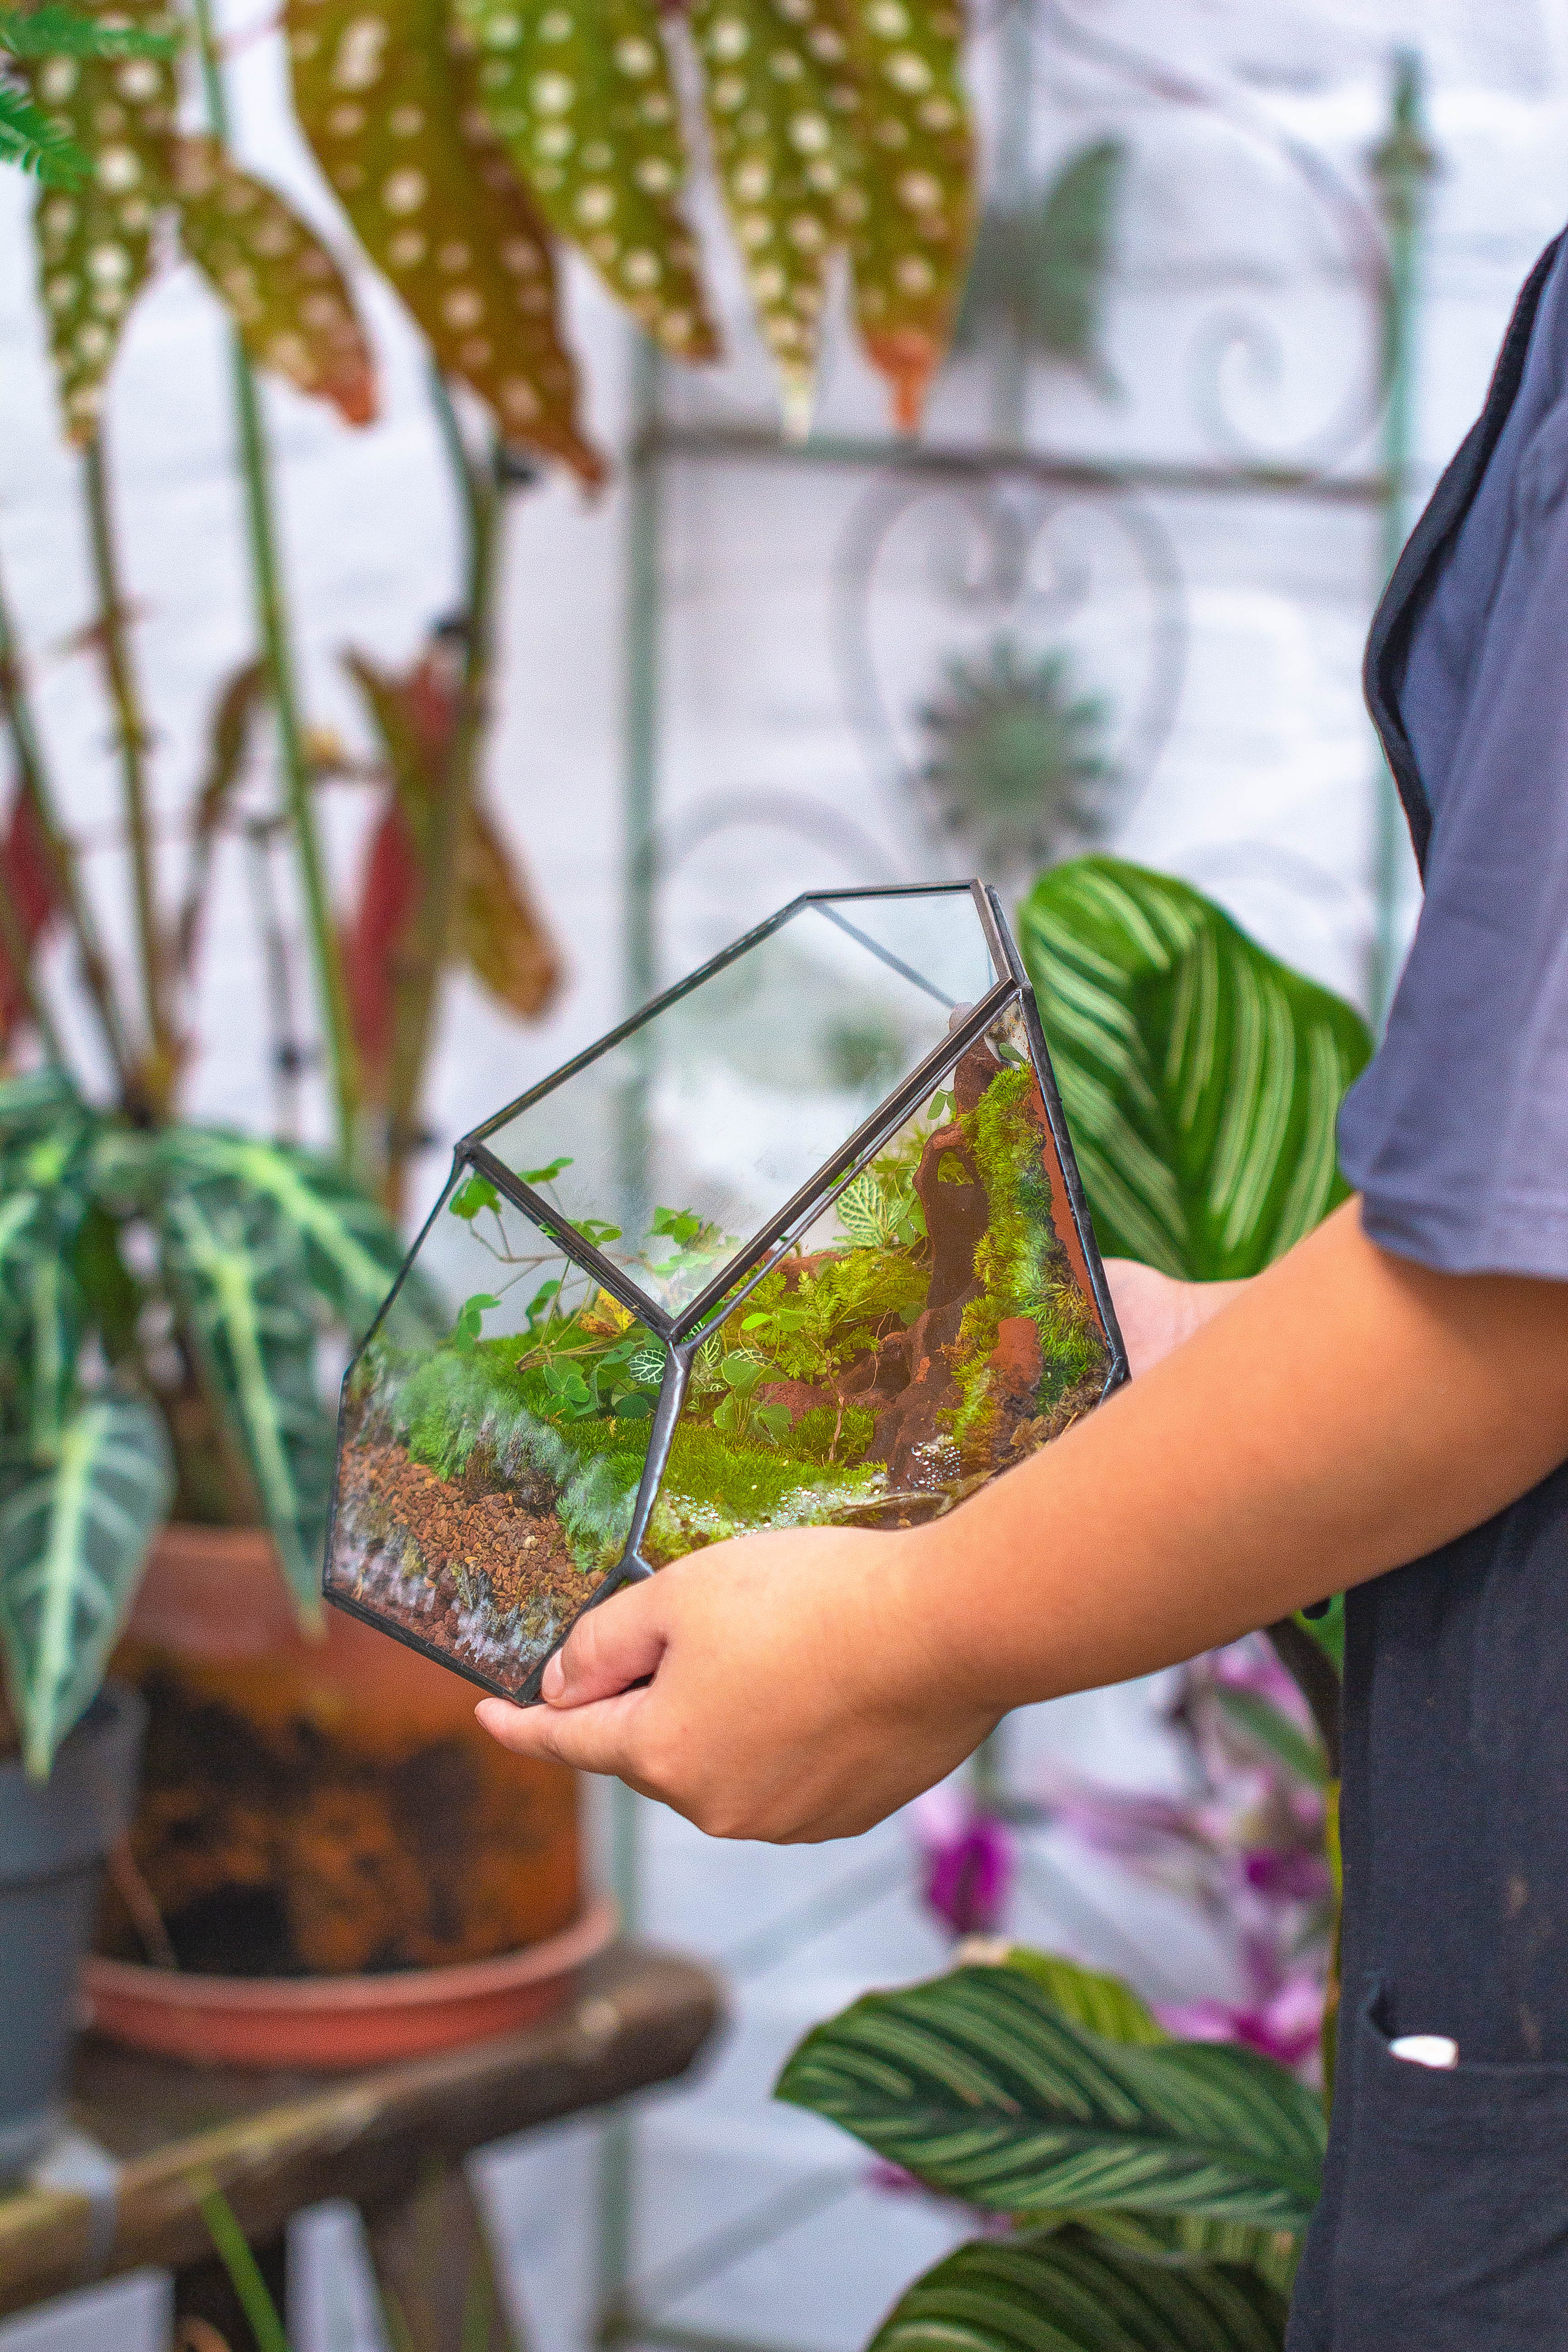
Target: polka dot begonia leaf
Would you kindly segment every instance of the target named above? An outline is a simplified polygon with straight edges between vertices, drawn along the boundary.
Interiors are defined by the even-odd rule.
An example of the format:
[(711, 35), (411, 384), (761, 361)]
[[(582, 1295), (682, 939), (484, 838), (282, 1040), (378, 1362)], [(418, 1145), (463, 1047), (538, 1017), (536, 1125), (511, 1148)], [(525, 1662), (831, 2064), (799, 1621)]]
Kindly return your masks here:
[[(90, 439), (96, 429), (105, 388), (126, 320), (153, 268), (153, 231), (158, 208), (166, 199), (175, 98), (174, 68), (171, 57), (93, 58), (49, 53), (12, 61), (37, 103), (89, 156), (90, 173), (77, 188), (41, 188), (33, 215), (39, 285), (67, 433), (79, 445)], [(107, 25), (164, 35), (176, 29), (162, 0), (87, 0), (83, 13)]]
[(558, 234), (574, 243), (595, 265), (608, 288), (667, 352), (688, 361), (713, 357), (718, 344), (700, 281), (696, 246), (677, 201), (686, 168), (679, 115), (656, 0), (457, 0), (458, 19), (477, 50), (479, 93), (484, 110)]
[(868, 357), (890, 383), (897, 422), (906, 431), (917, 426), (929, 384), (949, 345), (974, 234), (976, 218), (974, 138), (960, 68), (963, 20), (955, 0), (833, 0), (855, 63), (861, 96), (858, 127), (861, 163), (859, 206), (851, 238), (856, 318)]
[(283, 376), (302, 392), (326, 398), (351, 425), (372, 421), (378, 404), (372, 347), (354, 309), (340, 268), (316, 234), (273, 189), (242, 171), (213, 139), (181, 138), (174, 147), (173, 181), (183, 247), (210, 279), (256, 365)]
[(456, 49), (440, 0), (288, 0), (286, 19), (297, 117), (367, 253), (402, 296), (445, 373), (468, 383), (492, 409), (504, 439), (561, 460), (588, 484), (603, 478), (604, 463), (579, 426), (577, 372), (559, 333), (554, 266), (546, 228), (479, 105), (473, 62)]
[(760, 325), (779, 372), (788, 425), (803, 432), (808, 424), (830, 257), (844, 245), (853, 214), (860, 203), (855, 129), (860, 101), (839, 16), (840, 0), (694, 0), (689, 17), (704, 70), (705, 100), (718, 174)]

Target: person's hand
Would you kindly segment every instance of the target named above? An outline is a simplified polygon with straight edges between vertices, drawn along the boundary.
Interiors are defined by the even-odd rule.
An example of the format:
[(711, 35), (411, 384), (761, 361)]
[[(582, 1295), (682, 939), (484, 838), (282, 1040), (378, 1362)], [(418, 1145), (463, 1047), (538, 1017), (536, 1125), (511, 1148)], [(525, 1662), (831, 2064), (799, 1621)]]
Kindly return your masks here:
[(1130, 1371), (1134, 1378), (1148, 1370), (1189, 1339), (1246, 1287), (1241, 1282), (1194, 1283), (1174, 1278), (1137, 1261), (1111, 1257), (1105, 1262), (1105, 1271), (1128, 1356)]
[(857, 1834), (944, 1776), (978, 1746), (1003, 1711), (963, 1685), (956, 1634), (964, 1595), (939, 1574), (923, 1529), (917, 1536), (816, 1528), (752, 1536), (695, 1552), (586, 1612), (544, 1674), (542, 1705), (522, 1709), (491, 1697), (477, 1706), (478, 1720), (507, 1748), (619, 1777), (645, 1794), (660, 1799), (711, 1835), (795, 1843)]

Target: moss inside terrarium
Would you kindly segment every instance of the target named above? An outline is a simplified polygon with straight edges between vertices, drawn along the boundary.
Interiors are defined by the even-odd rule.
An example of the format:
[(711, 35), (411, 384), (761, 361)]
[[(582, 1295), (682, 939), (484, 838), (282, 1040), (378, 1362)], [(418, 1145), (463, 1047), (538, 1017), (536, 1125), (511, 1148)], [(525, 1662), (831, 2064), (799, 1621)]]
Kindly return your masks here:
[[(973, 1047), (907, 1129), (851, 1181), (785, 1258), (735, 1300), (695, 1352), (681, 1414), (641, 1549), (656, 1569), (697, 1548), (750, 1532), (821, 1523), (897, 1527), (928, 1520), (1058, 1433), (1100, 1396), (1109, 1365), (1102, 1331), (1068, 1255), (1069, 1226), (1034, 1069), (1005, 1038)], [(348, 1384), (331, 1579), (338, 1589), (507, 1688), (518, 1685), (624, 1555), (666, 1360), (663, 1344), (479, 1179), (468, 1179), (447, 1207), (494, 1264), (493, 1288), (470, 1295), (440, 1346), (410, 1351), (385, 1339), (366, 1349)], [(688, 1210), (657, 1210), (645, 1245), (650, 1274), (668, 1274), (672, 1251), (721, 1265), (736, 1245)]]

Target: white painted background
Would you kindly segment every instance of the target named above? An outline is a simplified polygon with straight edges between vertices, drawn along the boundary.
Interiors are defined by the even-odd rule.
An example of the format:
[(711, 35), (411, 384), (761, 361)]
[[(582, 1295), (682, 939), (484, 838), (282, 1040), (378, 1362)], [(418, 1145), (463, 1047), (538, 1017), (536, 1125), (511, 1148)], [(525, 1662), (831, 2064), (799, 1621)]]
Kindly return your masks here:
[[(856, 2151), (825, 2126), (767, 2106), (770, 2075), (799, 2030), (864, 1987), (935, 1966), (942, 1948), (908, 1890), (908, 1832), (896, 1821), (855, 1850), (725, 1850), (645, 1808), (648, 1932), (721, 1958), (824, 1888), (884, 1872), (885, 1888), (853, 1917), (738, 1987), (736, 2027), (701, 2084), (649, 2101), (642, 2137), (638, 2265), (658, 2273), (721, 2223), (820, 2175), (842, 2177), (839, 2200), (678, 2307), (680, 2322), (831, 2352), (854, 2352), (896, 2287), (952, 2234), (940, 2211), (868, 2189)], [(1353, 995), (1365, 980), (1373, 753), (1356, 695), (1358, 652), (1376, 581), (1375, 532), (1357, 519), (1277, 505), (1162, 502), (1185, 574), (1191, 653), (1175, 733), (1119, 846), (1200, 882), (1275, 949)], [(1356, 175), (1382, 125), (1392, 47), (1421, 47), (1444, 173), (1434, 191), (1420, 341), (1419, 450), (1426, 482), (1477, 407), (1515, 288), (1568, 208), (1568, 0), (1313, 0), (1261, 10), (1226, 0), (1079, 0), (1082, 22), (1217, 83)], [(667, 478), (663, 811), (673, 818), (722, 793), (807, 793), (857, 824), (877, 847), (860, 874), (837, 851), (773, 829), (729, 833), (681, 868), (668, 895), (661, 950), (667, 973), (805, 882), (951, 865), (871, 774), (846, 715), (834, 650), (832, 563), (861, 484), (850, 478), (675, 467)], [(1367, 322), (1331, 236), (1270, 151), (1199, 108), (1155, 102), (1042, 35), (1037, 52), (1036, 170), (1110, 128), (1134, 154), (1106, 345), (1124, 397), (1112, 406), (1049, 370), (1031, 384), (1029, 430), (1037, 444), (1099, 454), (1198, 455), (1188, 387), (1194, 337), (1237, 304), (1275, 320), (1286, 355), (1278, 404), (1254, 403), (1261, 439), (1283, 455), (1319, 425), (1365, 347)], [(623, 501), (614, 489), (591, 511), (563, 481), (519, 502), (509, 544), (504, 671), (489, 787), (570, 948), (574, 982), (548, 1024), (520, 1033), (458, 985), (447, 1006), (431, 1104), (442, 1144), (592, 1037), (618, 1009)], [(156, 773), (169, 880), (215, 682), (251, 650), (218, 314), (190, 269), (171, 269), (139, 309), (115, 377), (110, 431), (142, 672), (157, 723)], [(312, 720), (364, 740), (333, 656), (346, 644), (402, 661), (455, 593), (455, 532), (411, 334), (379, 284), (364, 282), (386, 381), (384, 420), (359, 435), (287, 392), (268, 392), (299, 648)], [(58, 440), (33, 297), (22, 185), (0, 184), (0, 553), (61, 791), (112, 922), (123, 901), (106, 715), (88, 662), (69, 644), (90, 613), (73, 463)], [(500, 2153), (486, 2169), (536, 2352), (586, 2347), (594, 2129), (576, 2126)], [(1197, 1987), (1215, 1961), (1177, 1919), (1117, 1903), (1113, 1887), (1044, 1838), (1019, 1897), (1018, 1928), (1140, 1976)], [(189, 1102), (215, 1118), (265, 1119), (257, 964), (234, 851), (205, 977), (205, 1024)], [(277, 45), (260, 0), (230, 0), (239, 149), (343, 240), (331, 198), (286, 121)], [(1148, 1782), (1168, 1768), (1145, 1691), (1095, 1696), (1035, 1713), (1015, 1731), (1016, 1771), (1062, 1750), (1105, 1775)], [(301, 2234), (300, 2352), (357, 2347), (352, 2232), (330, 2211)], [(917, 699), (949, 622), (905, 566), (877, 609), (879, 656), (893, 701)], [(157, 2287), (0, 2328), (5, 2352), (160, 2340)], [(628, 346), (592, 285), (573, 275), (573, 328), (588, 363), (596, 430), (613, 449), (625, 430)], [(1075, 639), (1088, 679), (1115, 693), (1138, 628), (1135, 595), (1110, 572)], [(766, 406), (763, 372), (747, 351), (714, 384), (676, 393), (683, 413), (755, 417)], [(874, 423), (874, 387), (842, 350), (830, 363), (823, 421), (857, 431)], [(940, 388), (932, 429), (957, 438), (983, 429), (984, 391), (971, 365)], [(331, 799), (333, 855), (350, 871), (364, 810), (352, 791)], [(994, 82), (994, 43), (976, 57), (983, 91)]]

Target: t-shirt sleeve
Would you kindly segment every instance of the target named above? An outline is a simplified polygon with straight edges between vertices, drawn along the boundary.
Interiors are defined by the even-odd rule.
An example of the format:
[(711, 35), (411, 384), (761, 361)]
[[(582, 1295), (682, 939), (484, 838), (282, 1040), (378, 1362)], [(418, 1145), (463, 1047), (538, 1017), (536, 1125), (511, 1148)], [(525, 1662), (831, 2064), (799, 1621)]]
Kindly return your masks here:
[(1465, 626), (1463, 688), (1442, 716), (1454, 730), (1443, 751), (1420, 920), (1379, 1052), (1343, 1105), (1341, 1155), (1349, 1181), (1363, 1193), (1365, 1229), (1382, 1245), (1442, 1271), (1500, 1271), (1568, 1279), (1568, 402), (1559, 403), (1537, 424), (1514, 473), (1501, 560), (1488, 564), (1484, 606), (1467, 605), (1463, 531), (1415, 632), (1401, 708), (1420, 759), (1421, 633)]

